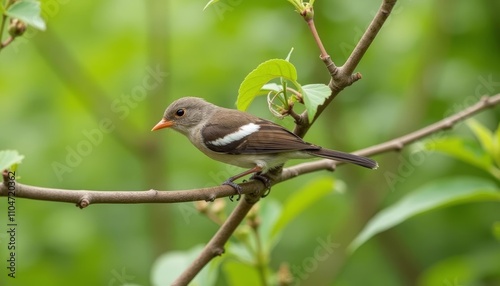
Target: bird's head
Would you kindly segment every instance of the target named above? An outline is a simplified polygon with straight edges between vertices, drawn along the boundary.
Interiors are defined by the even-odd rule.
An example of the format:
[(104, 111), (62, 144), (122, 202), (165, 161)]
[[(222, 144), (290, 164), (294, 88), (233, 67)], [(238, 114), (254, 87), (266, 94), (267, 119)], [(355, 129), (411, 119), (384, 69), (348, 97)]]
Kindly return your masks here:
[(186, 135), (196, 126), (202, 123), (204, 118), (211, 116), (215, 106), (207, 102), (203, 99), (195, 97), (185, 97), (177, 100), (168, 106), (162, 118), (152, 129), (152, 131), (170, 127)]

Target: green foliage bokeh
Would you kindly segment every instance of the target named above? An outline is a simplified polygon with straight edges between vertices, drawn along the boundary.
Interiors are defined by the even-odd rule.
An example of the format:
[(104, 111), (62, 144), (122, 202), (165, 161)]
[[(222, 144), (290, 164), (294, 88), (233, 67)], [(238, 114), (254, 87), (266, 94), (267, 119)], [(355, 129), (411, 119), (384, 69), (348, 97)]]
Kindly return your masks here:
[[(217, 185), (240, 170), (211, 160), (200, 153), (180, 135), (171, 131), (150, 132), (169, 103), (182, 96), (200, 96), (221, 106), (234, 107), (239, 86), (244, 77), (262, 61), (285, 57), (293, 46), (291, 61), (297, 68), (299, 82), (327, 83), (329, 78), (307, 26), (286, 1), (219, 1), (203, 11), (205, 1), (79, 1), (43, 0), (41, 9), (48, 28), (43, 32), (31, 29), (0, 52), (0, 120), (3, 127), (0, 137), (0, 150), (16, 149), (25, 157), (17, 172), (20, 183), (57, 188), (103, 190), (178, 190)], [(488, 249), (498, 252), (499, 245), (493, 234), (493, 225), (500, 220), (498, 204), (481, 202), (450, 207), (416, 217), (374, 238), (349, 257), (343, 251), (373, 215), (424, 183), (446, 177), (474, 176), (492, 179), (487, 173), (436, 152), (422, 155), (417, 163), (411, 163), (414, 145), (401, 152), (375, 156), (381, 166), (376, 172), (346, 165), (334, 173), (320, 172), (297, 178), (274, 187), (270, 196), (281, 201), (309, 182), (327, 176), (334, 176), (346, 184), (343, 192), (334, 192), (298, 217), (287, 227), (271, 258), (271, 267), (276, 270), (283, 261), (297, 266), (313, 254), (319, 239), (331, 236), (340, 248), (304, 277), (303, 285), (380, 285), (409, 285), (416, 276), (427, 285), (451, 285), (463, 283), (447, 262), (478, 256)], [(351, 151), (389, 140), (439, 120), (474, 103), (483, 95), (500, 93), (498, 1), (464, 1), (456, 3), (426, 1), (400, 1), (356, 70), (363, 74), (363, 79), (343, 91), (313, 126), (305, 139), (328, 148)], [(6, 277), (4, 263), (0, 264), (0, 285), (65, 285), (149, 285), (151, 268), (157, 258), (167, 251), (185, 250), (207, 242), (217, 229), (216, 225), (197, 212), (192, 204), (148, 205), (93, 205), (81, 211), (71, 204), (18, 199), (16, 203), (18, 259), (17, 279)], [(338, 65), (343, 63), (379, 7), (377, 1), (319, 1), (315, 3), (316, 26), (327, 50)], [(6, 259), (6, 200), (0, 200), (0, 262)], [(500, 114), (497, 108), (479, 114), (475, 118), (492, 131), (497, 128)], [(271, 118), (264, 99), (256, 99), (248, 111), (262, 117)], [(450, 132), (474, 140), (470, 130), (462, 123)], [(288, 118), (278, 123), (291, 128), (294, 122)], [(397, 174), (397, 180), (387, 181), (387, 173)], [(490, 272), (490, 278), (499, 280), (500, 272)]]

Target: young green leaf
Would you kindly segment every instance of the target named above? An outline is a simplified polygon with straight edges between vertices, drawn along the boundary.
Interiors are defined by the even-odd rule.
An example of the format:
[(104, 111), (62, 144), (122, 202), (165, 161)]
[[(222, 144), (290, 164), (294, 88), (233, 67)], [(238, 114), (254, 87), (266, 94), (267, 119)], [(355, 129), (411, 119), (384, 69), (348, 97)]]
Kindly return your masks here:
[(269, 254), (275, 245), (276, 241), (273, 237), (273, 233), (275, 225), (278, 220), (282, 215), (283, 210), (283, 206), (277, 201), (270, 198), (262, 201), (259, 210), (259, 214), (261, 218), (261, 223), (259, 227), (259, 238), (263, 243), (262, 248), (263, 246), (262, 252), (265, 254)]
[(20, 164), (24, 157), (24, 156), (19, 154), (18, 151), (14, 150), (3, 150), (1, 151), (0, 152), (0, 170), (11, 169), (18, 164)]
[(484, 285), (484, 281), (488, 281), (486, 285), (499, 285), (499, 276), (494, 274), (500, 269), (500, 249), (498, 245), (487, 243), (477, 243), (470, 248), (460, 254), (446, 257), (438, 261), (429, 267), (419, 274), (419, 278), (414, 285), (427, 286), (433, 285), (438, 286), (454, 286), (477, 285)]
[(45, 30), (46, 26), (45, 22), (41, 17), (41, 11), (40, 2), (36, 1), (30, 1), (22, 0), (16, 2), (8, 8), (5, 14), (12, 18), (16, 18), (22, 21), (28, 25), (30, 25), (40, 30)]
[(272, 59), (261, 64), (255, 69), (247, 75), (240, 86), (237, 101), (237, 108), (240, 110), (246, 110), (256, 96), (262, 94), (261, 89), (265, 84), (274, 79), (281, 77), (286, 79), (298, 86), (300, 86), (297, 82), (297, 73), (294, 65), (287, 61), (282, 59)]
[(439, 151), (455, 158), (463, 161), (467, 163), (487, 171), (490, 169), (492, 163), (491, 158), (485, 151), (478, 146), (476, 142), (468, 142), (461, 138), (455, 137), (448, 137), (437, 140), (426, 142), (425, 144), (426, 149), (432, 151)]
[[(187, 251), (174, 251), (164, 254), (157, 259), (154, 263), (151, 270), (151, 279), (153, 285), (171, 285), (178, 275), (188, 268), (191, 263), (196, 259), (203, 249), (203, 245), (198, 245)], [(220, 259), (214, 259), (198, 274), (190, 285), (215, 285), (217, 280), (218, 268), (222, 260)]]
[(476, 137), (480, 143), (483, 149), (489, 154), (493, 155), (493, 136), (492, 132), (478, 121), (472, 118), (466, 121), (467, 126), (469, 127)]
[(455, 204), (485, 201), (500, 202), (500, 190), (493, 182), (478, 178), (467, 177), (463, 178), (444, 179), (439, 181), (434, 181), (420, 188), (406, 196), (399, 201), (376, 214), (367, 224), (350, 245), (348, 248), (352, 252), (372, 237), (381, 232), (397, 225), (414, 216), (424, 212)]
[(270, 91), (280, 92), (283, 89), (282, 86), (275, 83), (266, 83), (261, 89), (263, 93), (266, 93)]
[(307, 110), (308, 114), (309, 121), (311, 122), (316, 114), (318, 106), (322, 105), (325, 101), (331, 94), (331, 90), (327, 85), (323, 84), (311, 84), (302, 86), (302, 93), (304, 100), (304, 104)]
[(294, 49), (293, 46), (285, 59), (286, 61), (290, 61), (291, 55)]

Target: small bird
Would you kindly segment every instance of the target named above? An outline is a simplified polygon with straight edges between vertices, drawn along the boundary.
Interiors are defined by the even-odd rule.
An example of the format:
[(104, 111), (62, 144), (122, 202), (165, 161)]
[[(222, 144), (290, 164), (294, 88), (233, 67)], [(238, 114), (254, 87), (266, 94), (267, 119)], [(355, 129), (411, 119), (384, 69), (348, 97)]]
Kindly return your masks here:
[(188, 137), (191, 143), (207, 156), (218, 161), (249, 169), (228, 179), (222, 184), (232, 186), (240, 196), (242, 188), (233, 181), (249, 174), (254, 174), (252, 178), (261, 180), (268, 187), (268, 182), (265, 177), (261, 175), (276, 167), (283, 165), (288, 159), (301, 159), (319, 157), (356, 164), (371, 169), (375, 169), (379, 166), (376, 161), (368, 158), (324, 148), (306, 142), (301, 138), (283, 127), (270, 121), (256, 117), (248, 113), (232, 109), (223, 108), (210, 103), (201, 98), (193, 97), (183, 97), (173, 102), (166, 110), (161, 120), (153, 127), (152, 131), (170, 127)]

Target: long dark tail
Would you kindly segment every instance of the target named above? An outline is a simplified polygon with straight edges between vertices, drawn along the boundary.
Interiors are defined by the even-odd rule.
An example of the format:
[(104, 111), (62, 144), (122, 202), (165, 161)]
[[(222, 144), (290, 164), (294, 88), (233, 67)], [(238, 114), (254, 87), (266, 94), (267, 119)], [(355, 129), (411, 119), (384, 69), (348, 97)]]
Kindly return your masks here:
[(316, 156), (343, 162), (351, 163), (367, 168), (374, 169), (378, 169), (378, 163), (372, 159), (343, 152), (322, 148), (318, 150), (308, 151), (309, 154)]

